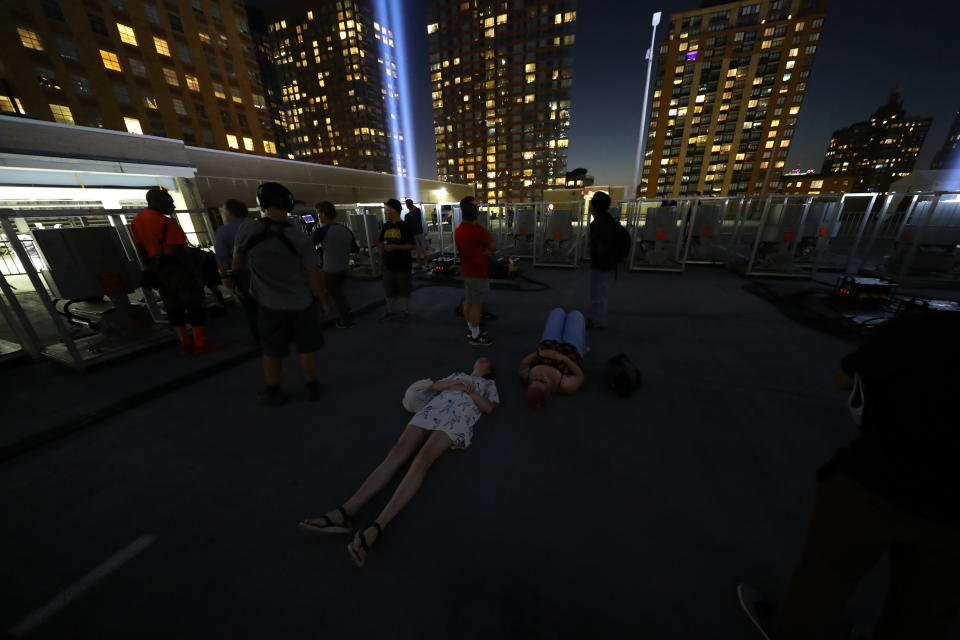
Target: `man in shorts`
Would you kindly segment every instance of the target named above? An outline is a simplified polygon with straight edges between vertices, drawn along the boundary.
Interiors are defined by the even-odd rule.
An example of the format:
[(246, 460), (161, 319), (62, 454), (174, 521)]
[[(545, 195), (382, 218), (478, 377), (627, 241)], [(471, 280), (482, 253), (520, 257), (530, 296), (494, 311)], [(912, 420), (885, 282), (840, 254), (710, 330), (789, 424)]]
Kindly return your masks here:
[(266, 380), (266, 387), (257, 394), (263, 404), (280, 405), (287, 399), (280, 387), (281, 360), (289, 355), (289, 347), (292, 342), (300, 354), (300, 363), (306, 383), (306, 398), (311, 401), (319, 399), (320, 387), (317, 381), (317, 364), (316, 353), (324, 344), (317, 308), (317, 300), (324, 300), (324, 285), (319, 266), (319, 257), (310, 239), (287, 215), (294, 207), (293, 194), (278, 182), (261, 183), (257, 193), (258, 204), (266, 215), (262, 219), (248, 221), (238, 230), (234, 255), (234, 270), (249, 269), (250, 293), (259, 303), (258, 325), (263, 351), (263, 368)]
[[(412, 262), (411, 252), (415, 247), (415, 241), (409, 227), (401, 218), (401, 203), (392, 197), (384, 203), (387, 220), (383, 225), (379, 238), (382, 266), (382, 277), (386, 300), (386, 310), (380, 319), (381, 323), (397, 319), (404, 323), (409, 319), (412, 278), (411, 274)], [(394, 311), (394, 305), (398, 299), (402, 310), (398, 316)]]
[(483, 313), (483, 306), (489, 295), (490, 288), (489, 279), (489, 257), (494, 251), (494, 242), (488, 230), (477, 222), (479, 211), (473, 197), (469, 196), (461, 200), (460, 205), (462, 217), (462, 222), (455, 231), (455, 242), (461, 261), (461, 272), (465, 286), (464, 316), (467, 322), (469, 344), (476, 346), (488, 346), (492, 344), (492, 340), (486, 332), (481, 332), (480, 323)]

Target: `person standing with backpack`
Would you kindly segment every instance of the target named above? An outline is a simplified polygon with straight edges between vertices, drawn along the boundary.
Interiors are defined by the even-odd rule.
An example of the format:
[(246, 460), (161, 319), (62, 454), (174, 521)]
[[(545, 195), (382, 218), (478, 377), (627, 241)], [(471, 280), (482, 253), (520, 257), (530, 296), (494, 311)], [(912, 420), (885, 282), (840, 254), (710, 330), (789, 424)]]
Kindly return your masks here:
[(608, 292), (611, 280), (615, 279), (618, 265), (628, 256), (630, 247), (630, 236), (626, 230), (609, 212), (611, 200), (607, 193), (600, 191), (594, 194), (590, 202), (590, 208), (593, 218), (589, 226), (590, 230), (591, 280), (590, 290), (591, 298), (590, 315), (587, 324), (588, 329), (605, 329), (608, 323)]
[(324, 301), (325, 288), (319, 266), (319, 257), (310, 239), (288, 216), (295, 203), (293, 194), (280, 183), (268, 182), (260, 185), (257, 194), (258, 203), (266, 217), (243, 224), (237, 232), (233, 270), (249, 269), (250, 293), (259, 303), (258, 323), (263, 353), (262, 359), (266, 385), (257, 395), (262, 404), (275, 405), (283, 404), (287, 399), (280, 387), (280, 373), (283, 359), (289, 354), (290, 343), (295, 344), (300, 355), (300, 363), (306, 383), (306, 398), (311, 401), (319, 399), (320, 389), (317, 379), (316, 353), (324, 344), (317, 307), (317, 300)]

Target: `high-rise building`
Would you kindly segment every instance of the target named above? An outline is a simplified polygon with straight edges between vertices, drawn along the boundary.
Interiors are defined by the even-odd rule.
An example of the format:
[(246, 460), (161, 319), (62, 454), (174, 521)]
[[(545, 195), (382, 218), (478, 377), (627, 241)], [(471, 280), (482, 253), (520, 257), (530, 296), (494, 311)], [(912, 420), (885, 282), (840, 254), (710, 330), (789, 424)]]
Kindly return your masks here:
[(34, 118), (181, 139), (189, 145), (269, 155), (276, 154), (275, 137), (269, 116), (242, 0), (156, 0), (149, 2), (126, 0), (47, 1), (0, 4), (0, 111)]
[(291, 0), (265, 10), (273, 66), (278, 77), (279, 99), (278, 108), (281, 125), (285, 132), (287, 151), (291, 157), (321, 163), (404, 175), (406, 165), (390, 139), (403, 135), (388, 122), (389, 102), (399, 102), (397, 91), (388, 92), (384, 85), (385, 72), (398, 78), (393, 30), (375, 20), (372, 0)]
[(475, 185), (478, 198), (491, 203), (540, 200), (543, 190), (565, 184), (572, 76), (572, 50), (576, 20), (576, 0), (542, 0), (536, 3), (519, 0), (430, 0), (428, 7), (428, 27), (438, 176), (440, 180)]
[(825, 175), (849, 174), (855, 177), (854, 190), (883, 192), (888, 190), (894, 180), (909, 175), (913, 169), (932, 122), (930, 117), (908, 117), (903, 106), (902, 89), (896, 88), (891, 93), (888, 101), (873, 113), (868, 121), (855, 123), (849, 127), (835, 131), (831, 137), (821, 173)]
[(933, 161), (931, 165), (931, 169), (960, 169), (960, 110), (958, 110), (951, 127), (943, 147), (935, 154)]
[(650, 197), (698, 192), (707, 195), (751, 195), (777, 191), (782, 187), (784, 167), (808, 83), (825, 16), (827, 0), (742, 0), (734, 2), (703, 2), (700, 8), (672, 14), (667, 39), (659, 49), (659, 62), (640, 195)]

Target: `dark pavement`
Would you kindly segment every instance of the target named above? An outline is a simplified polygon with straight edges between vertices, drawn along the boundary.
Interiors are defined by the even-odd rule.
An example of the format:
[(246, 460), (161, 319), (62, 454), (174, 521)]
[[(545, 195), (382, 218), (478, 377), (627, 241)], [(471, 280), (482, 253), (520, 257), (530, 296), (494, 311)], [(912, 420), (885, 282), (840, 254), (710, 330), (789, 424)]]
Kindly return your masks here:
[[(45, 638), (505, 638), (753, 638), (736, 604), (735, 585), (743, 579), (778, 597), (795, 563), (812, 499), (815, 468), (852, 435), (843, 393), (831, 387), (833, 370), (852, 344), (798, 325), (741, 288), (745, 281), (718, 269), (690, 269), (686, 275), (624, 274), (613, 284), (611, 330), (591, 335), (587, 385), (573, 398), (554, 398), (543, 413), (528, 412), (515, 373), (516, 361), (535, 347), (545, 315), (554, 305), (586, 307), (587, 271), (533, 271), (554, 288), (540, 293), (494, 292), (493, 347), (469, 347), (462, 323), (451, 314), (460, 290), (429, 286), (414, 293), (414, 321), (407, 325), (377, 325), (368, 314), (350, 331), (329, 332), (321, 360), (326, 391), (323, 401), (311, 404), (299, 398), (280, 409), (259, 408), (251, 397), (261, 381), (257, 363), (248, 361), (0, 465), (0, 567), (0, 629), (8, 630), (136, 540), (147, 546), (37, 625), (30, 637)], [(354, 567), (344, 550), (349, 537), (304, 537), (295, 524), (339, 505), (381, 459), (406, 423), (400, 399), (409, 382), (467, 369), (480, 353), (494, 358), (502, 405), (477, 425), (473, 447), (441, 456), (410, 506), (385, 531), (362, 570)], [(645, 372), (645, 387), (629, 401), (612, 396), (597, 375), (607, 357), (625, 350)], [(860, 589), (849, 610), (852, 620), (871, 623), (879, 606), (884, 581), (874, 576)], [(301, 388), (292, 359), (284, 375), (292, 392)], [(388, 497), (386, 492), (359, 517), (371, 520)]]

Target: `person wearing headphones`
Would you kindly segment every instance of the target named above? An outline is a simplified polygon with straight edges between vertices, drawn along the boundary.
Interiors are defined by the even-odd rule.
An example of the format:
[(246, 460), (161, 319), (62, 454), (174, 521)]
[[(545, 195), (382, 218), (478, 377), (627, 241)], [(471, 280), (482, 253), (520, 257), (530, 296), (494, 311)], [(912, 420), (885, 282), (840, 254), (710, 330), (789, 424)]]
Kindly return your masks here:
[[(188, 253), (186, 235), (174, 216), (176, 206), (170, 193), (162, 188), (152, 188), (146, 192), (147, 207), (137, 214), (131, 224), (131, 233), (145, 268), (153, 282), (144, 284), (156, 288), (163, 303), (168, 319), (180, 342), (181, 355), (202, 355), (215, 350), (221, 345), (207, 342), (204, 328), (203, 285), (198, 272)], [(190, 330), (186, 329), (189, 321)]]
[(256, 200), (265, 217), (244, 223), (237, 232), (233, 270), (247, 269), (249, 273), (250, 288), (249, 293), (259, 303), (258, 324), (263, 353), (262, 361), (266, 385), (257, 395), (262, 404), (275, 405), (283, 404), (287, 398), (280, 387), (281, 360), (288, 356), (291, 342), (296, 346), (306, 385), (306, 398), (311, 401), (319, 399), (320, 387), (318, 382), (316, 353), (324, 344), (316, 301), (323, 301), (325, 292), (317, 253), (309, 238), (288, 216), (295, 204), (293, 194), (284, 186), (273, 181), (259, 185)]

